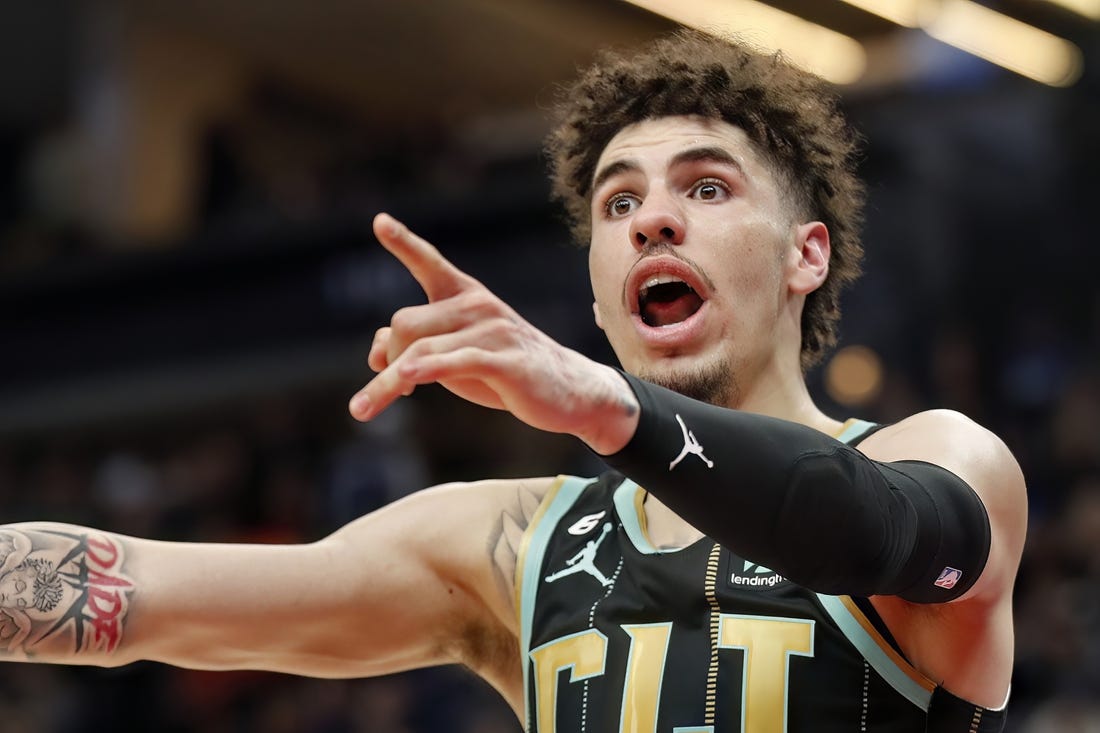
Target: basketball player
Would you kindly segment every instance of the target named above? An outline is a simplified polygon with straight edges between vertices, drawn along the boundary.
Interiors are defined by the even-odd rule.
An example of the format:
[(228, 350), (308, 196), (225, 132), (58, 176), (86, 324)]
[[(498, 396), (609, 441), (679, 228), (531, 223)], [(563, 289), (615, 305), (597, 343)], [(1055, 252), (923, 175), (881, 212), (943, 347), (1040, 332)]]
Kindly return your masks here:
[(375, 235), (419, 280), (430, 302), (401, 310), (377, 334), (368, 359), (378, 373), (349, 405), (365, 421), (420, 384), (438, 382), (465, 399), (506, 410), (538, 429), (575, 435), (618, 470), (595, 479), (563, 477), (447, 485), (414, 494), (308, 546), (260, 546), (163, 543), (64, 525), (26, 524), (0, 528), (0, 544), (13, 557), (0, 581), (0, 609), (20, 607), (0, 634), (12, 659), (110, 665), (145, 659), (204, 669), (255, 668), (330, 677), (374, 675), (447, 662), (466, 664), (502, 693), (528, 731), (680, 733), (883, 731), (997, 731), (1003, 727), (1013, 656), (1011, 593), (1025, 532), (1024, 481), (1002, 441), (959, 414), (932, 410), (888, 426), (832, 419), (811, 403), (802, 374), (834, 340), (838, 291), (858, 271), (860, 187), (852, 172), (853, 139), (818, 80), (772, 57), (689, 33), (648, 46), (634, 59), (607, 55), (570, 89), (551, 143), (555, 185), (589, 250), (595, 315), (626, 371), (600, 365), (555, 343), (390, 216), (376, 217)]

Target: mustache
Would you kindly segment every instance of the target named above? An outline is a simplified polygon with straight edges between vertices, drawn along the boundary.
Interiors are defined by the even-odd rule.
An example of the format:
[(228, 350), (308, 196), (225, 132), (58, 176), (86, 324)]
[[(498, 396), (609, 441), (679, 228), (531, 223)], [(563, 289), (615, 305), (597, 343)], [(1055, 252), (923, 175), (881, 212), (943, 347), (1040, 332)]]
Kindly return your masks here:
[(632, 271), (640, 263), (646, 259), (657, 256), (667, 256), (676, 259), (690, 267), (701, 279), (708, 289), (713, 292), (717, 289), (715, 284), (702, 267), (692, 259), (682, 254), (676, 246), (666, 241), (657, 241), (652, 243), (647, 242), (642, 248), (628, 272)]

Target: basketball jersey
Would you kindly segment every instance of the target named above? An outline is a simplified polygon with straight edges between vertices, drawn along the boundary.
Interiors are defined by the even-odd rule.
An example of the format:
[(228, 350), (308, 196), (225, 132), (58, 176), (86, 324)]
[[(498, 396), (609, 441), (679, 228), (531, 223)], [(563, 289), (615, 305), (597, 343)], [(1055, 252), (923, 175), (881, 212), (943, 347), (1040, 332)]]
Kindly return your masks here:
[[(520, 621), (527, 733), (811, 733), (999, 730), (1003, 714), (989, 714), (991, 729), (982, 723), (983, 710), (946, 693), (909, 664), (898, 651), (867, 599), (819, 594), (795, 584), (774, 571), (733, 553), (706, 537), (680, 550), (658, 550), (647, 540), (643, 489), (614, 471), (595, 479), (559, 477), (528, 527), (519, 554), (516, 589)], [(867, 422), (849, 421), (840, 439), (855, 442), (873, 427)]]

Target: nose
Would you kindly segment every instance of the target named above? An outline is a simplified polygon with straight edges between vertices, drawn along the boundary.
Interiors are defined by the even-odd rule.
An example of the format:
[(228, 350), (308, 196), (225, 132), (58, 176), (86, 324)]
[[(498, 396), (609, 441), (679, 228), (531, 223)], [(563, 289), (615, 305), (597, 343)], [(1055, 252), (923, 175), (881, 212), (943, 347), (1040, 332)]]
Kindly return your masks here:
[(630, 236), (634, 245), (639, 249), (659, 243), (682, 244), (684, 237), (685, 226), (682, 217), (673, 204), (664, 197), (649, 195), (631, 220)]

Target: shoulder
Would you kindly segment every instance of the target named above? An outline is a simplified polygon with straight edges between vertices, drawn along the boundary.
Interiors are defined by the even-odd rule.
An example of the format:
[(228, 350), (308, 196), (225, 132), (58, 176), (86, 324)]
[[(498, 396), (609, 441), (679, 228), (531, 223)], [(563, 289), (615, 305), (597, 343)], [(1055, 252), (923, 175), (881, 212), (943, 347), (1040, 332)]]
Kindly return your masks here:
[(550, 500), (566, 478), (560, 476), (517, 479), (499, 479), (441, 485), (418, 493), (407, 500), (423, 506), (417, 513), (430, 519), (436, 527), (448, 528), (443, 536), (424, 536), (419, 539), (423, 552), (432, 556), (434, 561), (469, 583), (475, 583), (485, 606), (500, 624), (510, 629), (515, 626), (514, 581), (518, 558), (527, 530), (537, 521), (546, 502)]
[(864, 445), (907, 445), (911, 448), (916, 448), (925, 443), (937, 439), (950, 443), (961, 441), (968, 444), (978, 442), (1000, 443), (999, 439), (992, 433), (964, 414), (953, 410), (945, 409), (935, 409), (916, 413), (895, 423), (887, 425), (864, 441)]
[(979, 494), (990, 510), (1002, 504), (1009, 508), (1027, 513), (1024, 478), (1018, 463), (1010, 450), (998, 436), (962, 414), (951, 410), (930, 410), (916, 414), (877, 432), (860, 445), (860, 450), (872, 458), (882, 461), (921, 460), (936, 464), (957, 474)]
[[(434, 512), (444, 509), (455, 512), (468, 519), (498, 516), (501, 511), (513, 514), (527, 512), (532, 504), (537, 505), (560, 481), (562, 477), (536, 477), (538, 478), (496, 479), (441, 484), (412, 494), (402, 500)], [(450, 515), (437, 515), (440, 519)]]
[(884, 461), (919, 460), (938, 465), (957, 475), (970, 486), (982, 501), (990, 520), (992, 543), (989, 561), (981, 582), (966, 597), (982, 596), (997, 597), (1010, 593), (1026, 535), (1027, 505), (1025, 480), (1019, 464), (1006, 444), (996, 435), (961, 413), (938, 409), (918, 413), (877, 432), (861, 444), (859, 449), (875, 460)]
[(447, 483), (418, 491), (351, 524), (335, 536), (344, 535), (353, 545), (353, 550), (342, 554), (347, 557), (361, 556), (354, 548), (387, 546), (387, 564), (400, 567), (400, 572), (431, 579), (433, 583), (449, 589), (450, 610), (439, 621), (441, 642), (446, 648), (443, 657), (459, 661), (499, 686), (510, 685), (518, 623), (513, 600), (513, 577), (517, 557), (526, 529), (538, 514), (540, 506), (561, 482), (561, 477), (520, 478)]
[(514, 566), (514, 555), (524, 532), (544, 500), (561, 481), (558, 477), (499, 479), (441, 484), (415, 492), (351, 523), (324, 540), (324, 544), (347, 551), (335, 553), (340, 557), (355, 557), (365, 548), (388, 547), (395, 562), (423, 567), (445, 581), (456, 583), (480, 597), (482, 608), (487, 608), (502, 621), (507, 622), (509, 593), (501, 574), (511, 561)]

